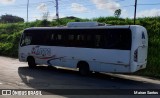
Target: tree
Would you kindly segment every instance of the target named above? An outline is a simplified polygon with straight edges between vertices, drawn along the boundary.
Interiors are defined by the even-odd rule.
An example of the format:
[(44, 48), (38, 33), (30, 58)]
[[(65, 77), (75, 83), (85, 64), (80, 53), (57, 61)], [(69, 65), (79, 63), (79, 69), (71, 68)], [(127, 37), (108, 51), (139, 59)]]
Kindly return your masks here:
[(115, 9), (114, 16), (118, 18), (119, 18), (121, 14), (121, 9), (117, 9), (116, 11)]
[(20, 17), (16, 16), (14, 16), (6, 14), (7, 15), (2, 15), (0, 18), (0, 22), (3, 23), (11, 23), (24, 22), (24, 19)]

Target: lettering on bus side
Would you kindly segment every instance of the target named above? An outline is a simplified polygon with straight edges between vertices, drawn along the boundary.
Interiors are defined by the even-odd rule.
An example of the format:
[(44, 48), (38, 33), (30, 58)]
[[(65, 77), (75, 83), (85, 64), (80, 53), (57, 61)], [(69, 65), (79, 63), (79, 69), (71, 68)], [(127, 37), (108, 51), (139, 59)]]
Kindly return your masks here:
[(51, 49), (49, 48), (40, 48), (40, 46), (36, 46), (32, 48), (31, 53), (32, 55), (45, 56), (51, 56)]
[(145, 35), (143, 31), (142, 34), (142, 39), (145, 39)]

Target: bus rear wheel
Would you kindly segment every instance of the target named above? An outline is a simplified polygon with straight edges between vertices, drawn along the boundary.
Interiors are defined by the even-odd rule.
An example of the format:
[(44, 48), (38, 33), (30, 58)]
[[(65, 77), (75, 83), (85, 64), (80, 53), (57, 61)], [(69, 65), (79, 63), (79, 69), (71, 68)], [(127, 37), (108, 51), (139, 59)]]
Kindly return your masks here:
[(32, 57), (28, 57), (28, 60), (27, 58), (29, 68), (35, 68), (36, 66), (35, 59)]
[(89, 65), (86, 63), (80, 63), (78, 67), (79, 69), (79, 73), (84, 76), (88, 75), (90, 71), (89, 69)]

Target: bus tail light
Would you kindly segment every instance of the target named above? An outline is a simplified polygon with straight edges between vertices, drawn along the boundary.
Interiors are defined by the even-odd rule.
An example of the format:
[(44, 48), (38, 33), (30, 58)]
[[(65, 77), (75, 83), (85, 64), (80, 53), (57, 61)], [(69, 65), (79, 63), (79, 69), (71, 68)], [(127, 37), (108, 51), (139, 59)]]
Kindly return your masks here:
[(138, 49), (136, 49), (134, 53), (134, 61), (137, 62), (138, 60)]

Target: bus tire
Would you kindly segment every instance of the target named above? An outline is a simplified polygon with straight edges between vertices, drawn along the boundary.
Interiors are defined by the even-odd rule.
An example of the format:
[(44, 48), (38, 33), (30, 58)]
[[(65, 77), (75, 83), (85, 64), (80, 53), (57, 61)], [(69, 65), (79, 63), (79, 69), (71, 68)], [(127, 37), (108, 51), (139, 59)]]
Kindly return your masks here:
[(36, 66), (35, 59), (32, 57), (28, 57), (27, 59), (29, 68), (35, 68)]
[(78, 64), (79, 71), (80, 75), (81, 75), (85, 76), (89, 74), (90, 71), (89, 66), (87, 63), (83, 62), (82, 62)]

